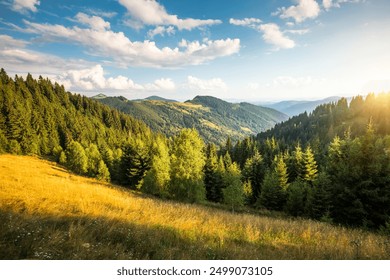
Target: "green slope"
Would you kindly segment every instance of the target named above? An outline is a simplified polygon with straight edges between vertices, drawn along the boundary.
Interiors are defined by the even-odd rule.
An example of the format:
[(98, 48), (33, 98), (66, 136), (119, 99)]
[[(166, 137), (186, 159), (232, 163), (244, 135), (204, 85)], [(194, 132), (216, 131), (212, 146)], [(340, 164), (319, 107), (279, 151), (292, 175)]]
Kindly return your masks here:
[(98, 100), (105, 104), (118, 109), (123, 112), (131, 115), (145, 122), (152, 130), (163, 133), (169, 136), (174, 134), (183, 128), (196, 128), (206, 142), (213, 142), (218, 144), (225, 141), (228, 136), (235, 140), (264, 131), (274, 126), (275, 124), (287, 119), (286, 115), (273, 109), (254, 105), (247, 103), (238, 103), (234, 104), (209, 96), (198, 96), (191, 100), (184, 102), (178, 102), (155, 100), (147, 100), (129, 101), (122, 97), (109, 97)]

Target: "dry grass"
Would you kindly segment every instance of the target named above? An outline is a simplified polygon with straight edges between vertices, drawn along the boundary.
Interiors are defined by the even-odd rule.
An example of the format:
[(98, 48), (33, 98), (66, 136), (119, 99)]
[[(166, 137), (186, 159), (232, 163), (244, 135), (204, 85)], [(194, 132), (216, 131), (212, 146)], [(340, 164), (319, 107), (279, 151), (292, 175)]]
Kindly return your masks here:
[(39, 259), (356, 259), (389, 259), (389, 240), (382, 236), (360, 230), (353, 230), (308, 220), (295, 220), (246, 214), (235, 214), (205, 206), (184, 204), (154, 199), (107, 184), (71, 174), (52, 163), (32, 157), (0, 155), (0, 259), (34, 258)]

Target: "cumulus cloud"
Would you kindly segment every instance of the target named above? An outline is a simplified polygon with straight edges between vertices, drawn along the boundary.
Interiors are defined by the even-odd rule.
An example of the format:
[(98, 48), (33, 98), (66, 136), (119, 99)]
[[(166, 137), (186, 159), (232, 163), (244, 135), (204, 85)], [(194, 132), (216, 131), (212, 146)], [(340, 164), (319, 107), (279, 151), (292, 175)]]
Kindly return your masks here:
[(205, 20), (189, 18), (187, 19), (181, 19), (176, 15), (172, 15), (167, 12), (164, 6), (163, 6), (154, 0), (119, 0), (119, 3), (125, 7), (132, 18), (131, 24), (136, 27), (142, 25), (167, 25), (176, 26), (180, 30), (184, 29), (189, 30), (203, 26), (219, 24), (222, 22), (219, 20), (207, 19)]
[(197, 41), (189, 42), (182, 44), (175, 48), (171, 48), (167, 47), (159, 48), (155, 42), (147, 40), (142, 42), (138, 41), (132, 41), (122, 32), (115, 32), (110, 29), (103, 19), (95, 16), (91, 17), (83, 14), (78, 14), (75, 19), (89, 26), (89, 28), (81, 28), (77, 26), (67, 27), (60, 25), (43, 24), (24, 21), (27, 27), (24, 31), (40, 35), (42, 40), (61, 40), (71, 43), (86, 46), (91, 54), (112, 59), (120, 65), (124, 67), (133, 66), (156, 67), (168, 67), (172, 68), (187, 65), (198, 65), (217, 58), (234, 54), (238, 52), (240, 48), (240, 40), (236, 39), (214, 40), (216, 41), (207, 40), (201, 43)]
[(157, 35), (164, 36), (165, 34), (169, 35), (173, 35), (175, 34), (175, 30), (173, 26), (167, 26), (169, 27), (161, 26), (157, 26), (155, 29), (149, 30), (147, 34), (149, 38), (153, 38)]
[(193, 76), (188, 76), (187, 78), (187, 82), (186, 87), (187, 87), (192, 90), (209, 91), (225, 91), (229, 88), (228, 87), (225, 82), (221, 79), (219, 78), (215, 78), (207, 80), (203, 80), (195, 77)]
[(270, 24), (264, 24), (260, 25), (259, 29), (264, 33), (262, 37), (263, 37), (264, 41), (275, 46), (278, 49), (285, 49), (294, 48), (295, 46), (295, 42), (283, 34), (284, 33), (280, 30), (279, 26), (273, 23), (268, 23)]
[(154, 81), (154, 83), (148, 84), (145, 87), (146, 90), (153, 91), (162, 91), (160, 90), (168, 91), (172, 91), (176, 89), (176, 86), (172, 79), (166, 78), (162, 78)]
[(54, 80), (62, 84), (67, 88), (72, 90), (91, 91), (167, 91), (175, 89), (175, 83), (170, 79), (163, 78), (156, 80), (152, 83), (143, 85), (135, 83), (133, 80), (127, 77), (120, 75), (116, 77), (105, 78), (104, 70), (101, 65), (96, 65), (89, 68), (74, 70), (69, 70), (62, 74), (55, 77)]
[(91, 17), (83, 13), (78, 13), (76, 16), (76, 20), (79, 22), (88, 26), (93, 30), (100, 31), (104, 31), (108, 29), (110, 29), (110, 23), (104, 20), (100, 17), (96, 16), (91, 16)]
[(12, 9), (15, 11), (22, 13), (24, 13), (28, 11), (37, 12), (37, 6), (40, 5), (40, 1), (36, 0), (14, 0), (12, 4)]
[(260, 19), (252, 18), (237, 19), (231, 18), (229, 22), (234, 25), (248, 27), (254, 29), (263, 33), (262, 38), (267, 43), (275, 46), (277, 50), (282, 49), (287, 49), (295, 47), (295, 42), (287, 36), (286, 37), (285, 33), (289, 33), (293, 34), (302, 35), (310, 31), (308, 29), (300, 30), (291, 30), (281, 31), (279, 26), (277, 24), (273, 23), (262, 24), (262, 22)]
[(283, 7), (278, 9), (279, 10), (275, 13), (281, 15), (279, 16), (283, 19), (294, 18), (295, 22), (299, 23), (304, 21), (307, 19), (313, 19), (317, 17), (320, 13), (320, 7), (318, 3), (314, 0), (298, 0), (298, 4), (294, 6), (294, 5), (287, 8)]

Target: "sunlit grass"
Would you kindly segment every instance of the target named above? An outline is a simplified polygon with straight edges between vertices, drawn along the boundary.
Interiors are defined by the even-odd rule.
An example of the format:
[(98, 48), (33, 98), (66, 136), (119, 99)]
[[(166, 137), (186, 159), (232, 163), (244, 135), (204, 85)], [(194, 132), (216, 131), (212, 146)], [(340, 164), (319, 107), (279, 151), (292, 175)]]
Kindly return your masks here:
[(343, 228), (308, 220), (296, 220), (239, 213), (235, 214), (211, 207), (163, 201), (94, 180), (73, 175), (55, 164), (32, 157), (0, 155), (0, 259), (19, 258), (60, 259), (254, 259), (389, 259), (389, 244), (386, 237), (363, 231)]

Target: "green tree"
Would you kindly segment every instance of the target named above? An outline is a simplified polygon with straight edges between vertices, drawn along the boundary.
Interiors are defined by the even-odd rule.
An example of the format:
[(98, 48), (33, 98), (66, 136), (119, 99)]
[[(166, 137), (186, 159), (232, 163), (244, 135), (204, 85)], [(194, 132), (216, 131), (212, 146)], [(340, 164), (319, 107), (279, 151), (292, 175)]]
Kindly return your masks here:
[(243, 185), (241, 181), (241, 173), (237, 164), (233, 163), (227, 167), (226, 171), (223, 178), (225, 187), (223, 190), (223, 199), (224, 203), (230, 206), (234, 213), (234, 209), (244, 204), (244, 190)]
[(150, 168), (150, 150), (148, 146), (143, 139), (136, 138), (131, 140), (131, 142), (124, 147), (123, 154), (121, 158), (122, 182), (132, 188), (140, 189), (143, 184), (143, 180), (147, 172)]
[(289, 185), (287, 192), (287, 196), (285, 210), (291, 215), (296, 216), (300, 216), (304, 214), (306, 197), (307, 185), (306, 187), (305, 183), (299, 180), (295, 181)]
[(261, 187), (264, 177), (266, 170), (265, 164), (264, 163), (263, 158), (260, 154), (256, 148), (254, 154), (254, 155), (245, 162), (244, 168), (242, 173), (245, 181), (250, 182), (252, 196), (250, 200), (251, 204), (255, 202), (259, 196), (261, 192)]
[(97, 179), (103, 181), (110, 181), (110, 174), (108, 169), (106, 165), (103, 160), (100, 160), (97, 167), (96, 176)]
[(303, 155), (304, 169), (304, 173), (303, 180), (313, 186), (313, 182), (316, 180), (317, 176), (318, 170), (317, 164), (310, 146), (307, 146)]
[(88, 170), (88, 159), (85, 153), (85, 151), (81, 144), (76, 141), (71, 141), (67, 148), (66, 147), (66, 152), (67, 164), (70, 170), (71, 170), (78, 174), (86, 174)]
[(192, 202), (204, 200), (205, 198), (205, 189), (203, 180), (204, 176), (203, 170), (205, 163), (205, 156), (203, 152), (204, 144), (198, 133), (195, 129), (183, 129), (179, 134), (174, 137), (171, 149), (171, 175), (170, 194), (173, 198)]
[(206, 161), (204, 169), (204, 180), (206, 192), (206, 196), (207, 200), (215, 202), (220, 202), (222, 198), (221, 185), (222, 187), (222, 179), (221, 174), (218, 169), (218, 160), (217, 153), (215, 145), (211, 143), (207, 145), (206, 154)]
[(164, 197), (168, 197), (168, 187), (170, 180), (171, 165), (169, 152), (169, 148), (165, 138), (159, 135), (154, 141), (152, 146), (150, 170), (147, 173), (144, 179), (142, 189), (144, 192)]

